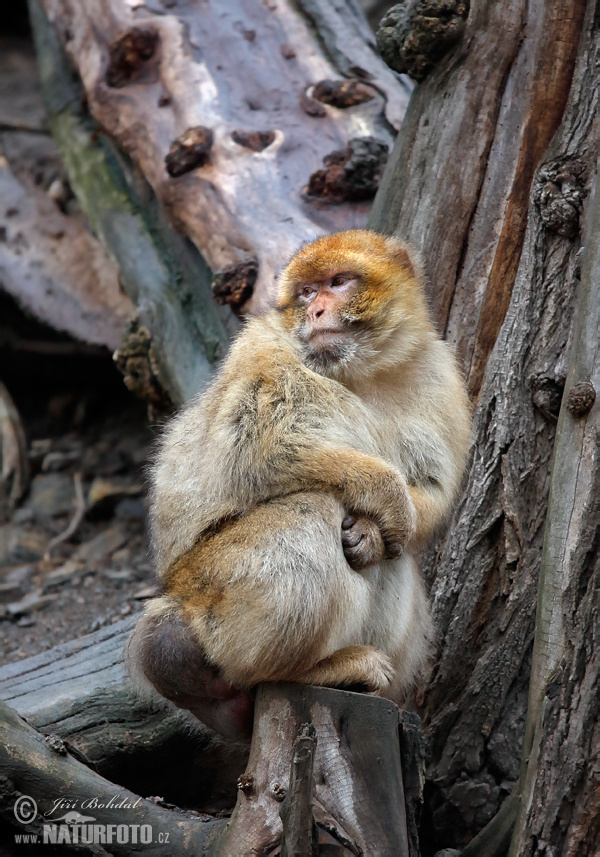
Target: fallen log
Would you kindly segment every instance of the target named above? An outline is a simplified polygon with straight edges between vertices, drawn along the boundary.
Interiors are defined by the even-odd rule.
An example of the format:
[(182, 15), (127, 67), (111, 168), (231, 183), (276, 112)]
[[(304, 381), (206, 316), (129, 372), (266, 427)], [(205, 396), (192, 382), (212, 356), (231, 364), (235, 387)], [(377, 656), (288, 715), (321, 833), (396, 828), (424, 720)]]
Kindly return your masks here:
[(98, 3), (74, 3), (69, 0), (29, 0), (48, 118), (73, 188), (92, 227), (117, 261), (121, 280), (151, 334), (161, 379), (175, 401), (187, 400), (208, 378), (211, 363), (224, 353), (233, 316), (218, 309), (211, 294), (211, 281), (218, 301), (246, 311), (259, 312), (273, 300), (274, 275), (299, 244), (321, 232), (364, 226), (394, 132), (402, 120), (410, 87), (375, 54), (373, 36), (357, 3), (335, 4), (312, 0), (218, 5), (178, 2), (176, 7), (108, 0)]
[(13, 174), (8, 168), (0, 164), (0, 196), (4, 207), (0, 215), (0, 286), (37, 317), (57, 330), (67, 332), (85, 342), (116, 348), (121, 340), (127, 322), (134, 308), (130, 300), (120, 289), (116, 266), (98, 240), (92, 236), (78, 220), (62, 213), (46, 192)]
[(56, 736), (44, 736), (29, 725), (12, 709), (0, 702), (0, 767), (1, 771), (0, 816), (4, 822), (3, 836), (5, 840), (10, 828), (18, 834), (38, 835), (40, 843), (59, 845), (65, 851), (78, 845), (85, 854), (125, 856), (140, 853), (154, 855), (197, 855), (205, 853), (209, 844), (220, 832), (225, 822), (174, 813), (106, 780), (72, 755), (65, 744)]
[(192, 729), (186, 715), (157, 696), (149, 697), (141, 693), (132, 683), (124, 663), (124, 650), (135, 620), (128, 618), (108, 627), (35, 656), (0, 668), (0, 698), (14, 708), (37, 729), (65, 740), (102, 775), (136, 791), (145, 786), (148, 794), (159, 794), (170, 802), (185, 805), (192, 794), (198, 806), (232, 807), (235, 798), (235, 782), (246, 761), (247, 749), (241, 746), (226, 745), (195, 721)]
[[(407, 830), (402, 771), (411, 795), (410, 814), (415, 808), (414, 782), (422, 782), (422, 755), (415, 733), (414, 715), (407, 715), (387, 700), (343, 691), (292, 684), (265, 684), (258, 688), (252, 746), (247, 771), (238, 778), (238, 801), (229, 822), (165, 810), (162, 800), (144, 800), (148, 795), (147, 783), (140, 790), (142, 797), (92, 770), (90, 760), (58, 735), (39, 732), (4, 703), (0, 703), (2, 790), (0, 797), (0, 816), (15, 830), (46, 836), (46, 841), (73, 844), (73, 825), (135, 826), (138, 838), (145, 831), (142, 844), (130, 838), (110, 842), (110, 849), (88, 853), (132, 854), (143, 844), (151, 854), (209, 854), (229, 857), (265, 852), (296, 857), (323, 854), (368, 855), (372, 857), (419, 857), (414, 828)], [(65, 809), (78, 815), (65, 820)], [(413, 732), (413, 741), (406, 741), (406, 730)]]

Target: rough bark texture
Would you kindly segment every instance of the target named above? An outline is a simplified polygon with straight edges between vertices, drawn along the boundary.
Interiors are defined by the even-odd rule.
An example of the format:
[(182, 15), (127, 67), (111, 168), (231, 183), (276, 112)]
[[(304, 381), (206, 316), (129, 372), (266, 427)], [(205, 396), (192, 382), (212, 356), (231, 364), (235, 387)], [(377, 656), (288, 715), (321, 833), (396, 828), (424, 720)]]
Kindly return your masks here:
[(589, 200), (584, 233), (584, 244), (576, 326), (564, 398), (557, 428), (554, 461), (539, 586), (536, 631), (532, 666), (522, 782), (521, 812), (512, 841), (511, 855), (596, 855), (600, 836), (600, 659), (600, 556), (598, 549), (600, 530), (600, 402), (588, 395), (585, 407), (573, 408), (578, 389), (584, 384), (595, 391), (600, 389), (600, 194), (596, 179), (594, 198)]
[(503, 0), (477, 0), (472, 3), (466, 30), (458, 47), (440, 59), (426, 81), (416, 90), (369, 219), (371, 227), (405, 237), (423, 253), (430, 279), (430, 300), (438, 329), (456, 343), (472, 394), (479, 393), (487, 361), (509, 303), (524, 236), (530, 185), (536, 165), (560, 122), (568, 94), (586, 0)]
[[(430, 582), (440, 651), (424, 697), (424, 727), (429, 740), (427, 764), (425, 851), (466, 844), (494, 815), (518, 780), (530, 673), (536, 599), (556, 422), (565, 381), (576, 294), (581, 206), (595, 173), (598, 148), (598, 73), (594, 47), (596, 3), (589, 3), (584, 27), (585, 3), (479, 3), (473, 4), (464, 39), (415, 93), (374, 205), (371, 225), (413, 240), (421, 250), (430, 276), (430, 299), (440, 328), (458, 345), (474, 394), (485, 371), (475, 416), (473, 460), (464, 492), (445, 538), (425, 556), (424, 568)], [(548, 151), (544, 151), (565, 110), (562, 124)], [(584, 33), (575, 74), (574, 65), (581, 27)], [(480, 855), (496, 853), (488, 837)], [(506, 845), (507, 824), (501, 834)]]
[[(359, 7), (349, 1), (337, 6), (315, 0), (250, 4), (229, 1), (224, 7), (187, 0), (174, 6), (113, 0), (85, 4), (68, 0), (30, 0), (40, 66), (49, 102), (51, 123), (72, 185), (94, 228), (117, 261), (124, 287), (146, 315), (142, 320), (154, 337), (166, 387), (177, 402), (190, 396), (202, 384), (226, 343), (226, 334), (209, 294), (212, 269), (219, 302), (256, 312), (268, 305), (273, 297), (274, 275), (301, 243), (324, 231), (364, 225), (377, 184), (379, 155), (390, 145), (404, 113), (409, 88), (376, 56), (372, 34)], [(345, 77), (361, 79), (367, 100), (355, 98), (336, 104), (312, 91), (316, 83)], [(92, 122), (82, 114), (81, 94), (58, 68), (60, 51), (65, 51), (82, 82)], [(202, 348), (194, 350), (186, 344), (190, 320), (177, 313), (177, 303), (191, 310)], [(193, 243), (201, 258), (195, 255), (171, 234), (170, 225)], [(150, 272), (138, 264), (143, 257)], [(342, 179), (331, 184), (333, 172)]]
[(368, 855), (372, 857), (409, 857), (398, 734), (399, 712), (397, 706), (386, 700), (330, 689), (288, 684), (268, 684), (260, 687), (257, 695), (252, 745), (247, 769), (240, 781), (240, 790), (236, 808), (219, 844), (219, 856), (228, 857), (262, 853), (277, 846), (282, 836), (281, 804), (288, 788), (295, 740), (303, 724), (313, 724), (316, 736), (313, 813), (318, 829), (332, 837), (320, 841), (342, 844), (341, 854)]

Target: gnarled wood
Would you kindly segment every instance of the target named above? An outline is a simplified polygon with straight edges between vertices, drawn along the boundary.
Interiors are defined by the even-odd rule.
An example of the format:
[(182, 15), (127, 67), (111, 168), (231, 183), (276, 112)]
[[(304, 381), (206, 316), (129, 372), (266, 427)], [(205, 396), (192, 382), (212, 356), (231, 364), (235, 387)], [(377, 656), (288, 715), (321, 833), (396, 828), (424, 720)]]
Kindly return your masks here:
[[(600, 391), (600, 190), (597, 179), (594, 192), (588, 203), (576, 325), (563, 405), (558, 423), (540, 579), (521, 784), (521, 809), (511, 847), (511, 855), (533, 854), (540, 850), (540, 843), (550, 843), (556, 854), (594, 855), (600, 840), (600, 724), (599, 719), (600, 653), (598, 643), (600, 620), (600, 555), (597, 548), (600, 525), (600, 402), (592, 402), (586, 412), (573, 414), (569, 406), (574, 388), (584, 383)], [(600, 55), (600, 39), (596, 39), (596, 63)]]
[[(26, 723), (7, 705), (0, 703), (0, 766), (3, 780), (0, 801), (0, 816), (4, 823), (4, 830), (11, 828), (17, 833), (38, 834), (42, 845), (44, 825), (54, 822), (64, 828), (62, 846), (66, 852), (72, 841), (72, 828), (56, 820), (66, 814), (65, 806), (101, 825), (113, 825), (112, 839), (104, 849), (100, 843), (84, 852), (105, 855), (121, 855), (146, 854), (164, 857), (171, 855), (202, 855), (222, 829), (224, 822), (203, 820), (174, 813), (141, 799), (135, 794), (104, 779), (73, 756), (59, 738), (48, 739)], [(15, 804), (20, 795), (32, 798), (37, 805), (34, 817), (24, 825), (16, 819)], [(117, 836), (116, 825), (134, 825), (137, 829), (137, 837), (128, 836), (125, 842)], [(151, 838), (139, 840), (143, 825)], [(55, 801), (64, 801), (63, 808), (56, 809)], [(122, 809), (112, 808), (121, 801), (125, 802)]]
[(535, 169), (561, 119), (568, 95), (586, 0), (538, 0), (532, 3), (521, 0), (473, 0), (466, 30), (457, 48), (436, 62), (436, 67), (415, 92), (370, 215), (370, 227), (409, 239), (423, 254), (430, 279), (430, 299), (438, 329), (456, 343), (473, 395), (480, 391), (486, 363), (507, 310), (523, 244), (530, 187)]
[[(408, 99), (407, 88), (373, 51), (373, 37), (359, 8), (350, 2), (334, 7), (325, 2), (243, 4), (235, 0), (223, 6), (182, 0), (176, 7), (112, 0), (88, 4), (63, 0), (30, 0), (41, 70), (50, 102), (51, 123), (73, 187), (95, 230), (117, 260), (124, 286), (148, 317), (141, 319), (154, 336), (166, 386), (177, 402), (193, 394), (209, 374), (200, 357), (212, 363), (225, 343), (215, 308), (207, 305), (208, 274), (202, 260), (213, 270), (222, 300), (255, 313), (271, 303), (275, 274), (300, 243), (323, 231), (364, 225), (370, 205), (350, 168), (342, 192), (331, 202), (307, 196), (306, 189), (329, 155), (344, 150), (356, 139), (390, 146)], [(312, 97), (312, 87), (321, 80), (342, 79), (344, 75), (359, 78), (372, 98), (336, 107)], [(61, 47), (66, 52), (82, 82), (93, 123), (82, 121), (80, 94), (48, 71)], [(194, 244), (203, 260), (192, 257), (183, 265), (183, 286), (165, 260), (182, 259), (184, 247), (168, 232), (167, 221)], [(201, 305), (212, 321), (193, 313), (201, 344), (196, 355), (186, 344), (190, 321), (178, 314), (173, 298), (187, 306)], [(222, 279), (238, 281), (249, 262), (256, 264), (255, 283), (222, 295)], [(201, 294), (197, 297), (192, 272), (197, 268)], [(99, 151), (92, 133), (107, 135)], [(145, 254), (150, 275), (135, 262)], [(354, 158), (372, 157), (353, 148)], [(62, 86), (62, 98), (56, 98), (57, 83)]]

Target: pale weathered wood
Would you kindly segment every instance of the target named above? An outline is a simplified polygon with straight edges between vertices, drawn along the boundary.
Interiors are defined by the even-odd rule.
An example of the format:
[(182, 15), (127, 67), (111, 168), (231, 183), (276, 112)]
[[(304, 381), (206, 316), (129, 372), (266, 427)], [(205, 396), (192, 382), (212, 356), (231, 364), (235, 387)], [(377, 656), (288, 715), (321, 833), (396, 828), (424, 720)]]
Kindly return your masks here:
[(535, 169), (561, 119), (569, 90), (586, 0), (502, 0), (473, 0), (465, 33), (457, 48), (435, 63), (435, 68), (415, 92), (368, 221), (372, 228), (399, 235), (414, 244), (423, 254), (430, 280), (430, 300), (437, 325), (457, 346), (473, 395), (481, 389), (486, 363), (507, 309), (523, 243), (529, 194)]
[(268, 846), (275, 847), (280, 841), (282, 830), (280, 810), (289, 782), (294, 742), (302, 724), (313, 724), (317, 740), (314, 763), (314, 816), (319, 830), (325, 831), (350, 854), (378, 857), (409, 857), (398, 733), (399, 709), (388, 700), (331, 689), (290, 684), (266, 684), (259, 687), (256, 701), (253, 739), (246, 773), (241, 780), (237, 805), (219, 844), (219, 854), (228, 857), (260, 852)]
[(210, 271), (194, 247), (178, 235), (156, 202), (151, 190), (141, 174), (103, 132), (99, 125), (84, 108), (85, 94), (70, 65), (55, 29), (50, 25), (37, 0), (30, 0), (29, 6), (43, 94), (49, 121), (73, 189), (94, 232), (106, 246), (117, 264), (120, 281), (135, 305), (141, 324), (151, 332), (153, 353), (148, 355), (148, 362), (155, 366), (159, 385), (167, 389), (174, 402), (182, 402), (198, 390), (210, 377), (212, 364), (225, 352), (230, 335), (236, 326), (228, 309), (225, 314), (216, 306), (210, 291)]
[[(377, 159), (368, 154), (382, 144), (390, 146), (408, 100), (408, 87), (375, 55), (372, 36), (361, 11), (351, 0), (335, 6), (321, 1), (244, 4), (236, 0), (223, 5), (182, 0), (175, 7), (113, 0), (82, 3), (69, 0), (31, 0), (30, 6), (51, 124), (71, 183), (93, 227), (117, 261), (124, 286), (146, 317), (142, 319), (153, 335), (164, 383), (177, 402), (191, 396), (209, 375), (207, 366), (221, 354), (225, 344), (215, 307), (207, 301), (211, 267), (220, 296), (231, 290), (244, 300), (253, 291), (244, 308), (255, 313), (272, 302), (275, 274), (301, 243), (324, 231), (364, 225), (376, 187)], [(327, 155), (367, 138), (374, 140), (366, 154), (353, 154), (343, 189), (324, 198), (306, 196)], [(343, 80), (345, 75), (361, 80), (370, 100), (342, 107), (312, 99), (312, 87), (322, 80)], [(56, 58), (64, 49), (82, 81), (93, 122), (81, 111), (81, 95), (70, 81), (70, 94)], [(198, 258), (171, 234), (169, 224), (193, 242)], [(190, 160), (190, 140), (203, 141), (205, 152)], [(190, 323), (198, 329), (197, 355), (188, 344)], [(372, 186), (366, 191), (364, 165), (375, 164)], [(193, 311), (191, 320), (181, 316), (172, 300)]]
[(62, 213), (43, 190), (17, 177), (0, 164), (0, 197), (2, 201), (0, 224), (3, 236), (0, 242), (0, 283), (2, 288), (18, 300), (26, 309), (57, 330), (65, 331), (86, 342), (107, 346), (113, 349), (119, 344), (126, 324), (134, 309), (130, 299), (120, 290), (116, 266), (100, 242), (91, 235), (79, 221)]

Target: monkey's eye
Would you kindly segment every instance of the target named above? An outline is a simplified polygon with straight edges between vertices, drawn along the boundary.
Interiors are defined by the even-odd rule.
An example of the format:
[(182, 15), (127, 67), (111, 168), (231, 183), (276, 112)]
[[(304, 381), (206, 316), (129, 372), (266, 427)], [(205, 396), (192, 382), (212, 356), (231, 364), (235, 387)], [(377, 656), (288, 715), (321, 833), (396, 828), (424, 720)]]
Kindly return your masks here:
[(333, 277), (331, 281), (331, 286), (335, 288), (336, 287), (340, 287), (346, 284), (351, 281), (352, 277), (348, 274), (338, 274)]
[(301, 286), (298, 293), (299, 298), (306, 301), (312, 298), (316, 294), (317, 290), (316, 286), (310, 284), (306, 284)]

